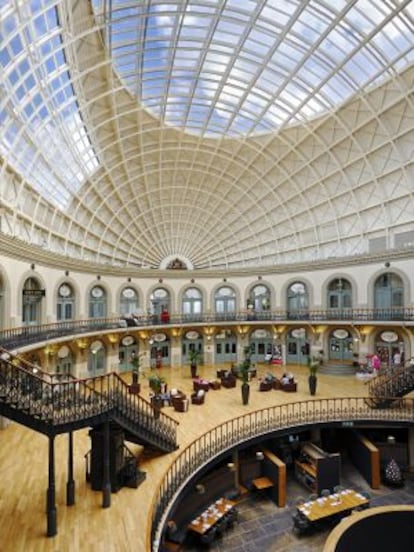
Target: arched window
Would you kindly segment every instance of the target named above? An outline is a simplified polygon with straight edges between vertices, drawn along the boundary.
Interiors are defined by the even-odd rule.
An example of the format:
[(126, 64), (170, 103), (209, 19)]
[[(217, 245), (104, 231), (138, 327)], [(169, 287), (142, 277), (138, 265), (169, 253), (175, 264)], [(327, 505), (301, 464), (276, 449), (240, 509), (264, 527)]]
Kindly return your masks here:
[(271, 295), (270, 291), (267, 286), (261, 284), (255, 286), (250, 290), (249, 297), (247, 303), (247, 308), (252, 309), (256, 312), (266, 311), (270, 309), (271, 305)]
[(139, 302), (138, 295), (135, 289), (131, 287), (126, 287), (121, 291), (120, 302), (120, 315), (127, 315), (137, 313), (139, 309)]
[(378, 319), (399, 319), (402, 314), (402, 310), (404, 306), (404, 287), (402, 279), (397, 274), (388, 272), (381, 275), (376, 279), (374, 289), (374, 308), (376, 309), (375, 316)]
[(67, 283), (62, 283), (59, 287), (57, 294), (57, 320), (59, 321), (70, 320), (75, 318), (75, 299), (73, 290), (72, 286)]
[(308, 294), (307, 288), (305, 284), (301, 282), (293, 282), (289, 287), (287, 291), (287, 311), (288, 318), (299, 319), (307, 318), (309, 305)]
[(150, 297), (152, 310), (152, 313), (155, 318), (155, 320), (159, 320), (161, 313), (166, 312), (171, 312), (170, 305), (170, 296), (168, 291), (164, 288), (158, 288), (153, 291)]
[(30, 277), (25, 281), (23, 288), (23, 306), (22, 319), (23, 325), (36, 325), (41, 324), (41, 310), (42, 300), (45, 294), (45, 290), (41, 289), (40, 284), (37, 279)]
[(327, 304), (329, 309), (347, 309), (352, 308), (352, 287), (349, 281), (345, 279), (341, 278), (336, 278), (329, 283), (328, 290), (328, 298)]
[(90, 290), (89, 301), (89, 318), (98, 318), (106, 316), (106, 293), (104, 289), (100, 286), (95, 286)]
[(189, 288), (183, 293), (182, 308), (182, 313), (191, 317), (196, 316), (202, 314), (203, 306), (202, 295), (199, 289), (195, 288)]
[(232, 319), (235, 317), (228, 314), (236, 312), (236, 295), (233, 289), (227, 286), (223, 286), (216, 291), (215, 296), (215, 309), (217, 317), (223, 319)]

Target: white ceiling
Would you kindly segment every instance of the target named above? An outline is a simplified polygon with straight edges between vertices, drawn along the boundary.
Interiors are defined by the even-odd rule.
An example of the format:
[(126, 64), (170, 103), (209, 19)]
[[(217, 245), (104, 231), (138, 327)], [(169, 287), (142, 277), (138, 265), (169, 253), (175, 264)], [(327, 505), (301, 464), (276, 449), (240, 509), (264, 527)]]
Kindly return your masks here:
[(191, 268), (247, 268), (354, 255), (413, 243), (414, 137), (413, 1), (278, 1), (262, 0), (137, 1), (35, 0), (29, 3), (7, 0), (1, 3), (0, 90), (0, 190), (2, 231), (68, 256), (118, 266), (159, 267), (178, 256)]

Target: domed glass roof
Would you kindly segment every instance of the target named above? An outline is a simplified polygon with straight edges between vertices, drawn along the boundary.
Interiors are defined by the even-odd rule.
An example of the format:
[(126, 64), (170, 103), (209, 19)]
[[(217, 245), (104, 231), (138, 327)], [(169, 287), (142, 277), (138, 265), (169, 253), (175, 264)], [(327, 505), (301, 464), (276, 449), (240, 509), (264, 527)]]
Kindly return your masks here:
[(4, 0), (0, 5), (1, 42), (0, 47), (0, 208), (1, 232), (78, 261), (92, 261), (114, 267), (166, 267), (175, 258), (191, 269), (255, 268), (369, 253), (414, 245), (413, 198), (414, 90), (414, 1), (192, 0), (183, 1), (81, 0)]

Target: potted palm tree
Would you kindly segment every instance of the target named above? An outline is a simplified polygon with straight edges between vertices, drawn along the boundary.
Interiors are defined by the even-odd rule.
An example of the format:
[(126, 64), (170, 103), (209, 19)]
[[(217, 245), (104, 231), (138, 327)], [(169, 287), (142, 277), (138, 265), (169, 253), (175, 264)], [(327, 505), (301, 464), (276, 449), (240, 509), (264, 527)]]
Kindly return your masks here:
[(131, 393), (140, 393), (140, 388), (139, 377), (140, 373), (141, 359), (142, 355), (137, 355), (134, 351), (131, 356), (132, 372), (132, 383), (129, 389)]
[(196, 349), (191, 349), (188, 354), (188, 358), (190, 362), (191, 374), (191, 376), (193, 379), (197, 377), (197, 364), (201, 356), (201, 351), (200, 351)]
[(154, 418), (159, 418), (160, 413), (163, 402), (162, 393), (166, 383), (165, 378), (155, 371), (148, 376), (149, 385), (154, 394), (151, 399), (151, 403), (153, 407)]
[(250, 346), (244, 346), (244, 358), (237, 368), (238, 375), (242, 381), (241, 389), (242, 393), (242, 401), (243, 405), (247, 405), (249, 400), (250, 388), (249, 382), (251, 365), (251, 350)]

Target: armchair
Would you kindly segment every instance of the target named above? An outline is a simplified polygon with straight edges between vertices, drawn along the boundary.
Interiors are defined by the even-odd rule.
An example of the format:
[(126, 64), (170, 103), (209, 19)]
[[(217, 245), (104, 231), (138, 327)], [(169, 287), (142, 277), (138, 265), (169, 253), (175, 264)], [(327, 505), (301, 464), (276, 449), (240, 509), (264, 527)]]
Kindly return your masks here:
[(205, 391), (201, 389), (191, 394), (191, 403), (194, 404), (199, 405), (204, 404), (206, 392)]
[(171, 405), (177, 410), (175, 405), (186, 399), (186, 394), (181, 391), (176, 389), (172, 389), (170, 392)]
[(183, 399), (175, 399), (173, 402), (174, 410), (180, 412), (187, 412), (189, 408), (189, 399), (185, 398)]
[(259, 391), (263, 392), (272, 390), (273, 386), (273, 382), (271, 381), (262, 380), (259, 384)]
[(227, 374), (227, 375), (221, 378), (221, 385), (225, 388), (231, 388), (236, 387), (236, 377), (232, 374)]
[(193, 380), (193, 390), (196, 392), (200, 390), (202, 390), (206, 392), (209, 390), (210, 386), (210, 385), (209, 381), (200, 379), (198, 379)]

